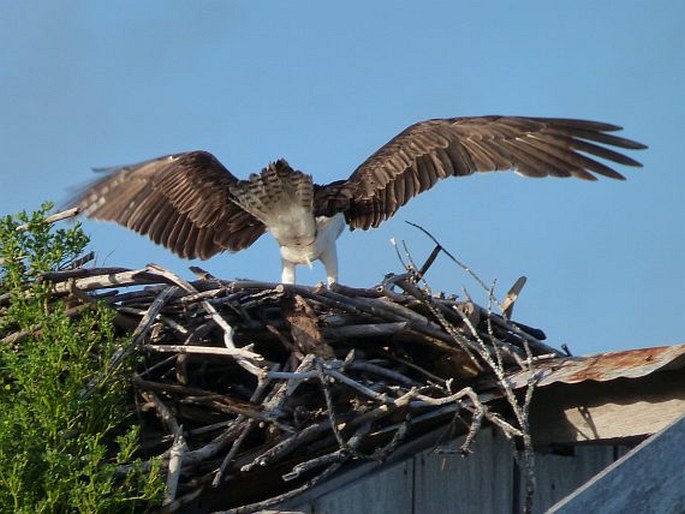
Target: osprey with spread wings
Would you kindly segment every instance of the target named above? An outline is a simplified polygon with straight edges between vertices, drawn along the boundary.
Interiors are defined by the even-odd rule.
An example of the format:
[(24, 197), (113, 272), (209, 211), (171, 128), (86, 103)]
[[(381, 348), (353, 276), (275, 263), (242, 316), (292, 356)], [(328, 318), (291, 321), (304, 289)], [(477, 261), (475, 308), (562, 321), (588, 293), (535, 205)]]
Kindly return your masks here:
[(291, 168), (285, 160), (278, 160), (245, 180), (236, 179), (212, 154), (205, 151), (193, 151), (170, 155), (133, 165), (113, 169), (79, 196), (72, 205), (91, 218), (114, 221), (150, 238), (182, 257), (206, 259), (225, 250), (234, 252), (248, 247), (267, 231), (275, 237), (280, 247), (283, 283), (295, 283), (295, 266), (322, 260), (329, 284), (338, 280), (338, 264), (335, 244), (346, 223), (353, 230), (377, 227), (415, 196), (433, 187), (439, 179), (482, 172), (512, 169), (521, 175), (531, 177), (572, 177), (595, 181), (598, 175), (624, 180), (622, 175), (596, 158), (628, 166), (642, 166), (639, 162), (610, 148), (645, 149), (646, 145), (610, 134), (622, 128), (611, 124), (585, 120), (502, 116), (483, 116), (427, 120), (411, 125), (384, 145), (359, 166), (348, 179), (320, 185), (314, 183), (311, 176)]

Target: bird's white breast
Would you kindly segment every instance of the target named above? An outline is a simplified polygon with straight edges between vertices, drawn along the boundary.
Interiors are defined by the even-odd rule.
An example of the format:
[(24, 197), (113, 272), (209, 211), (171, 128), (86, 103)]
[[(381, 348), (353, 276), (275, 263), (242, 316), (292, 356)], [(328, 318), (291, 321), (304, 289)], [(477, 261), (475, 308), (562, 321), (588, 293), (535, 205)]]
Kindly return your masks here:
[(332, 217), (319, 216), (315, 219), (316, 227), (316, 233), (314, 239), (310, 242), (303, 241), (298, 245), (298, 238), (291, 237), (288, 244), (281, 244), (280, 251), (283, 258), (288, 261), (297, 264), (304, 264), (309, 265), (314, 261), (320, 258), (324, 252), (334, 246), (337, 239), (342, 232), (345, 225), (344, 215), (340, 213)]

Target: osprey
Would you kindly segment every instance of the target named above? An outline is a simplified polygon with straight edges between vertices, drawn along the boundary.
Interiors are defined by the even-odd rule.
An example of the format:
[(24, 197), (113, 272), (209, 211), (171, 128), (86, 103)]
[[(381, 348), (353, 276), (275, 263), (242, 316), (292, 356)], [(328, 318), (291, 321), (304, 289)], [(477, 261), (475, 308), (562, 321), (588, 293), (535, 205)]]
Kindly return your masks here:
[(380, 148), (357, 168), (348, 179), (320, 185), (314, 183), (311, 176), (291, 168), (285, 160), (278, 160), (245, 180), (239, 180), (210, 153), (201, 150), (169, 155), (137, 164), (107, 170), (109, 174), (84, 191), (72, 204), (88, 217), (116, 222), (150, 238), (183, 258), (207, 258), (227, 250), (233, 252), (247, 248), (268, 230), (280, 245), (283, 283), (295, 283), (295, 266), (322, 260), (329, 284), (338, 280), (336, 241), (346, 224), (353, 230), (377, 227), (415, 196), (433, 187), (440, 178), (509, 169), (528, 177), (573, 177), (596, 181), (595, 174), (615, 179), (624, 179), (623, 175), (594, 158), (598, 158), (628, 166), (642, 166), (637, 161), (609, 148), (644, 149), (646, 145), (610, 134), (622, 127), (600, 122), (570, 119), (499, 116), (483, 116), (427, 120), (411, 125)]

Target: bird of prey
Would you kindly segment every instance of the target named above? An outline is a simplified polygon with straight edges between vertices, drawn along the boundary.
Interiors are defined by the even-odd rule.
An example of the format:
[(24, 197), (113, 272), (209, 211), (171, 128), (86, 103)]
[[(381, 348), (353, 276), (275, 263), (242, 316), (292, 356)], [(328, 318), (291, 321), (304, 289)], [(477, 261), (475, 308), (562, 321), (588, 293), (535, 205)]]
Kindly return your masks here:
[(440, 179), (482, 172), (512, 170), (526, 177), (573, 177), (595, 181), (597, 175), (624, 180), (622, 175), (596, 158), (623, 165), (640, 167), (641, 163), (609, 147), (634, 150), (647, 148), (643, 144), (610, 134), (622, 128), (611, 124), (587, 120), (492, 115), (425, 120), (409, 126), (370, 156), (346, 179), (323, 185), (314, 183), (311, 176), (293, 168), (284, 160), (277, 160), (245, 180), (239, 180), (208, 151), (192, 151), (169, 155), (137, 164), (109, 169), (107, 175), (90, 186), (72, 202), (87, 217), (116, 222), (150, 238), (182, 257), (206, 259), (226, 250), (233, 252), (249, 248), (264, 232), (270, 232), (279, 244), (282, 263), (282, 283), (294, 283), (296, 266), (322, 260), (329, 284), (338, 281), (336, 242), (346, 223), (351, 230), (377, 227), (415, 196), (433, 187)]

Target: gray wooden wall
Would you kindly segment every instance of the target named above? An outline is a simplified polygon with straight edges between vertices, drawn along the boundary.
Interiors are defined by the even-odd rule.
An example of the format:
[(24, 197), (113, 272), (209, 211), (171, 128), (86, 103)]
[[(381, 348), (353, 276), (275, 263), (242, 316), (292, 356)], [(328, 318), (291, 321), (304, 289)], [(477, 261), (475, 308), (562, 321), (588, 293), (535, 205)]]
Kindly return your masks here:
[[(508, 441), (491, 429), (485, 429), (479, 435), (473, 447), (475, 453), (465, 458), (457, 454), (437, 454), (432, 451), (425, 451), (393, 467), (344, 487), (297, 509), (312, 514), (425, 514), (442, 513), (477, 514), (509, 514), (520, 511), (523, 494)], [(541, 513), (624, 454), (628, 449), (602, 445), (574, 447), (569, 455), (536, 453), (536, 488), (534, 512)], [(457, 449), (462, 440), (457, 440), (452, 446)]]

